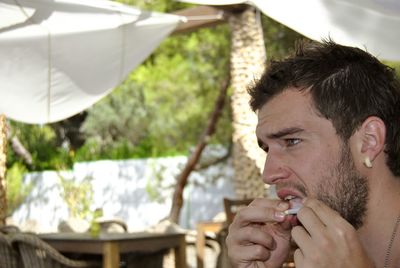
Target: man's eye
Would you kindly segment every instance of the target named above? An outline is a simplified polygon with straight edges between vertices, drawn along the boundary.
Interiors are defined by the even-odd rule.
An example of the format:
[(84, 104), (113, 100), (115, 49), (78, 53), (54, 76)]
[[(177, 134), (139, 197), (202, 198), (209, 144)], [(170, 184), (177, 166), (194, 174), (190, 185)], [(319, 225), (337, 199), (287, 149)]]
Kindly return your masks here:
[(285, 140), (286, 144), (288, 147), (296, 145), (300, 143), (301, 141), (301, 139), (293, 138), (289, 139), (287, 139)]

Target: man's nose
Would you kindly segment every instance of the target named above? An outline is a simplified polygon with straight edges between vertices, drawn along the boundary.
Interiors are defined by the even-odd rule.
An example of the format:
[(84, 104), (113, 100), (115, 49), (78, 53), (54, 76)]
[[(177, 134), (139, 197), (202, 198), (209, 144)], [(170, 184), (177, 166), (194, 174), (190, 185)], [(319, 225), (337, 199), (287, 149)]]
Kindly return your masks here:
[(263, 173), (263, 179), (264, 183), (270, 184), (274, 184), (278, 181), (289, 177), (289, 174), (288, 167), (286, 167), (284, 159), (278, 154), (274, 154), (276, 153), (269, 152), (266, 158)]

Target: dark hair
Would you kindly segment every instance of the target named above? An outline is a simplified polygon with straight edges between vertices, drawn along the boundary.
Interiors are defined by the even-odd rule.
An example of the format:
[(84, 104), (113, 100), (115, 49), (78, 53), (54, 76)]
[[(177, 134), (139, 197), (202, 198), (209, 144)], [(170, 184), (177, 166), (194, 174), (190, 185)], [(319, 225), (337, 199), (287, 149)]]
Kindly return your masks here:
[(322, 116), (330, 120), (335, 128), (338, 135), (346, 142), (368, 116), (376, 116), (382, 119), (386, 126), (386, 137), (385, 152), (387, 156), (387, 164), (395, 176), (400, 176), (400, 85), (394, 69), (383, 64), (373, 56), (361, 49), (339, 45), (330, 40), (326, 40), (321, 43), (303, 41), (297, 44), (294, 56), (278, 61), (271, 61), (263, 76), (248, 91), (251, 97), (250, 104), (253, 111), (258, 110), (274, 96), (291, 87), (295, 87), (301, 90), (309, 90), (317, 112)]

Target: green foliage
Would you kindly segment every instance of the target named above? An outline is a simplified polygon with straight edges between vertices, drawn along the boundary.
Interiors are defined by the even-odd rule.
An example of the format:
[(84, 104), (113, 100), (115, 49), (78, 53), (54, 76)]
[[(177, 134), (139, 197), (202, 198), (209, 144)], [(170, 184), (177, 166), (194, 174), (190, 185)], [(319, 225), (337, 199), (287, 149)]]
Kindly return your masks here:
[(264, 37), (265, 46), (266, 46), (267, 59), (279, 59), (287, 56), (289, 52), (293, 50), (295, 42), (300, 39), (305, 39), (305, 37), (283, 25), (270, 18), (266, 16), (262, 16), (262, 21)]
[(161, 193), (166, 189), (162, 185), (163, 179), (164, 179), (162, 174), (163, 174), (166, 168), (167, 167), (161, 166), (160, 165), (158, 170), (156, 170), (157, 168), (153, 162), (150, 167), (153, 171), (154, 176), (151, 176), (147, 177), (146, 186), (146, 192), (148, 195), (150, 200), (156, 202), (161, 203), (165, 202), (165, 199), (163, 198)]
[[(212, 111), (215, 99), (217, 98), (222, 81), (228, 73), (229, 47), (229, 36), (228, 29), (224, 26), (213, 29), (204, 29), (188, 35), (182, 35), (166, 40), (155, 55), (148, 61), (133, 72), (130, 78), (135, 80), (144, 85), (149, 101), (158, 112), (158, 120), (153, 121), (150, 127), (152, 138), (158, 140), (158, 148), (162, 151), (174, 147), (185, 154), (189, 147), (196, 143), (198, 138), (206, 126), (209, 116)], [(226, 130), (214, 141), (226, 144), (230, 138), (231, 130), (229, 119), (219, 123), (219, 128)], [(225, 112), (225, 116), (230, 115)]]
[(94, 237), (98, 237), (100, 234), (101, 230), (101, 226), (99, 222), (98, 221), (99, 218), (103, 216), (103, 212), (102, 209), (98, 208), (93, 213), (92, 218), (90, 222), (89, 233)]
[(6, 179), (7, 191), (6, 196), (7, 194), (7, 215), (12, 215), (13, 212), (19, 208), (21, 204), (23, 204), (26, 198), (31, 191), (33, 187), (33, 183), (26, 184), (23, 180), (24, 175), (28, 172), (27, 168), (23, 164), (16, 162), (7, 170)]
[[(88, 111), (88, 115), (81, 129), (87, 137), (85, 145), (75, 153), (78, 160), (90, 160), (102, 158), (127, 158), (186, 154), (189, 147), (194, 145), (206, 126), (222, 81), (228, 72), (227, 65), (229, 50), (229, 35), (226, 27), (220, 27), (215, 29), (205, 29), (193, 34), (172, 37), (165, 41), (150, 58), (130, 74), (123, 84), (102, 101), (96, 104)], [(231, 129), (229, 117), (229, 113), (225, 112), (219, 131), (213, 142), (226, 144), (230, 141)]]
[(100, 233), (100, 225), (97, 220), (99, 217), (103, 216), (102, 209), (97, 209), (93, 211), (91, 207), (93, 204), (93, 196), (94, 192), (92, 186), (92, 177), (88, 176), (81, 180), (82, 181), (77, 181), (73, 178), (65, 178), (59, 172), (58, 176), (60, 180), (60, 184), (62, 189), (61, 196), (67, 205), (70, 217), (72, 218), (81, 219), (90, 222), (89, 231), (92, 236), (98, 236)]
[(119, 2), (128, 5), (134, 6), (143, 10), (155, 11), (160, 12), (171, 12), (190, 6), (194, 6), (189, 4), (179, 2), (174, 0), (121, 0), (116, 0), (114, 1)]
[(65, 178), (60, 174), (58, 174), (60, 180), (60, 184), (62, 188), (61, 195), (68, 207), (70, 217), (81, 219), (89, 220), (93, 217), (93, 213), (90, 208), (93, 202), (93, 191), (91, 182), (92, 178), (90, 177), (85, 177), (81, 182), (77, 182), (72, 179)]
[(395, 69), (395, 71), (398, 77), (400, 77), (400, 62), (386, 61), (384, 61), (385, 64)]
[[(71, 158), (67, 149), (57, 146), (55, 131), (48, 125), (35, 125), (25, 124), (13, 121), (10, 121), (11, 136), (16, 135), (21, 141), (26, 149), (31, 153), (33, 162), (32, 166), (26, 166), (30, 170), (34, 170), (38, 171), (55, 168), (59, 169), (71, 166)], [(18, 162), (23, 163), (11, 148), (7, 152), (7, 163), (9, 167)]]
[(135, 147), (143, 141), (147, 136), (149, 131), (148, 122), (154, 112), (147, 108), (147, 106), (142, 89), (134, 83), (129, 83), (125, 82), (110, 95), (109, 97), (105, 98), (88, 111), (88, 115), (81, 128), (86, 137), (86, 141), (83, 147), (76, 152), (76, 160), (90, 160), (102, 158), (109, 158), (118, 159), (131, 157)]

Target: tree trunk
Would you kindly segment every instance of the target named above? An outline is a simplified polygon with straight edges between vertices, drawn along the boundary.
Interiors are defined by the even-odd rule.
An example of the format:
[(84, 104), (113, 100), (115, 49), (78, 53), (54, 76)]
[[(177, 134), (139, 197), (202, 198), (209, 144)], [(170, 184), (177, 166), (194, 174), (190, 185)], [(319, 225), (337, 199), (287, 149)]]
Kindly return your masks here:
[(6, 185), (6, 155), (7, 143), (6, 124), (6, 120), (4, 115), (1, 115), (0, 118), (0, 226), (4, 226), (6, 224), (7, 210)]
[(265, 67), (266, 55), (261, 24), (254, 9), (250, 7), (241, 13), (235, 13), (230, 16), (229, 21), (231, 29), (231, 76), (233, 92), (231, 102), (233, 114), (233, 162), (235, 173), (234, 185), (237, 198), (244, 199), (264, 196), (266, 192), (265, 187), (261, 178), (261, 173), (266, 155), (258, 146), (255, 134), (255, 130), (257, 122), (257, 117), (255, 113), (251, 111), (249, 104), (249, 97), (247, 90), (249, 85), (259, 78)]
[(22, 158), (22, 159), (27, 165), (32, 166), (33, 162), (32, 156), (28, 150), (26, 149), (17, 136), (13, 136), (10, 140), (11, 144), (11, 147), (15, 153), (17, 155)]
[(19, 138), (16, 134), (12, 134), (12, 131), (10, 123), (6, 121), (6, 134), (7, 140), (11, 143), (11, 147), (15, 154), (21, 158), (27, 165), (32, 166), (33, 164), (33, 159), (31, 154), (25, 147), (21, 142)]
[(219, 119), (223, 109), (226, 97), (228, 87), (229, 87), (230, 80), (228, 77), (220, 89), (219, 95), (216, 101), (214, 109), (207, 126), (200, 138), (196, 147), (196, 148), (189, 158), (184, 168), (178, 177), (173, 196), (173, 200), (169, 217), (169, 220), (175, 223), (179, 223), (180, 212), (183, 205), (183, 190), (186, 185), (191, 172), (193, 171), (200, 158), (202, 152), (205, 147), (208, 143), (212, 134), (215, 132), (216, 125), (218, 120)]

